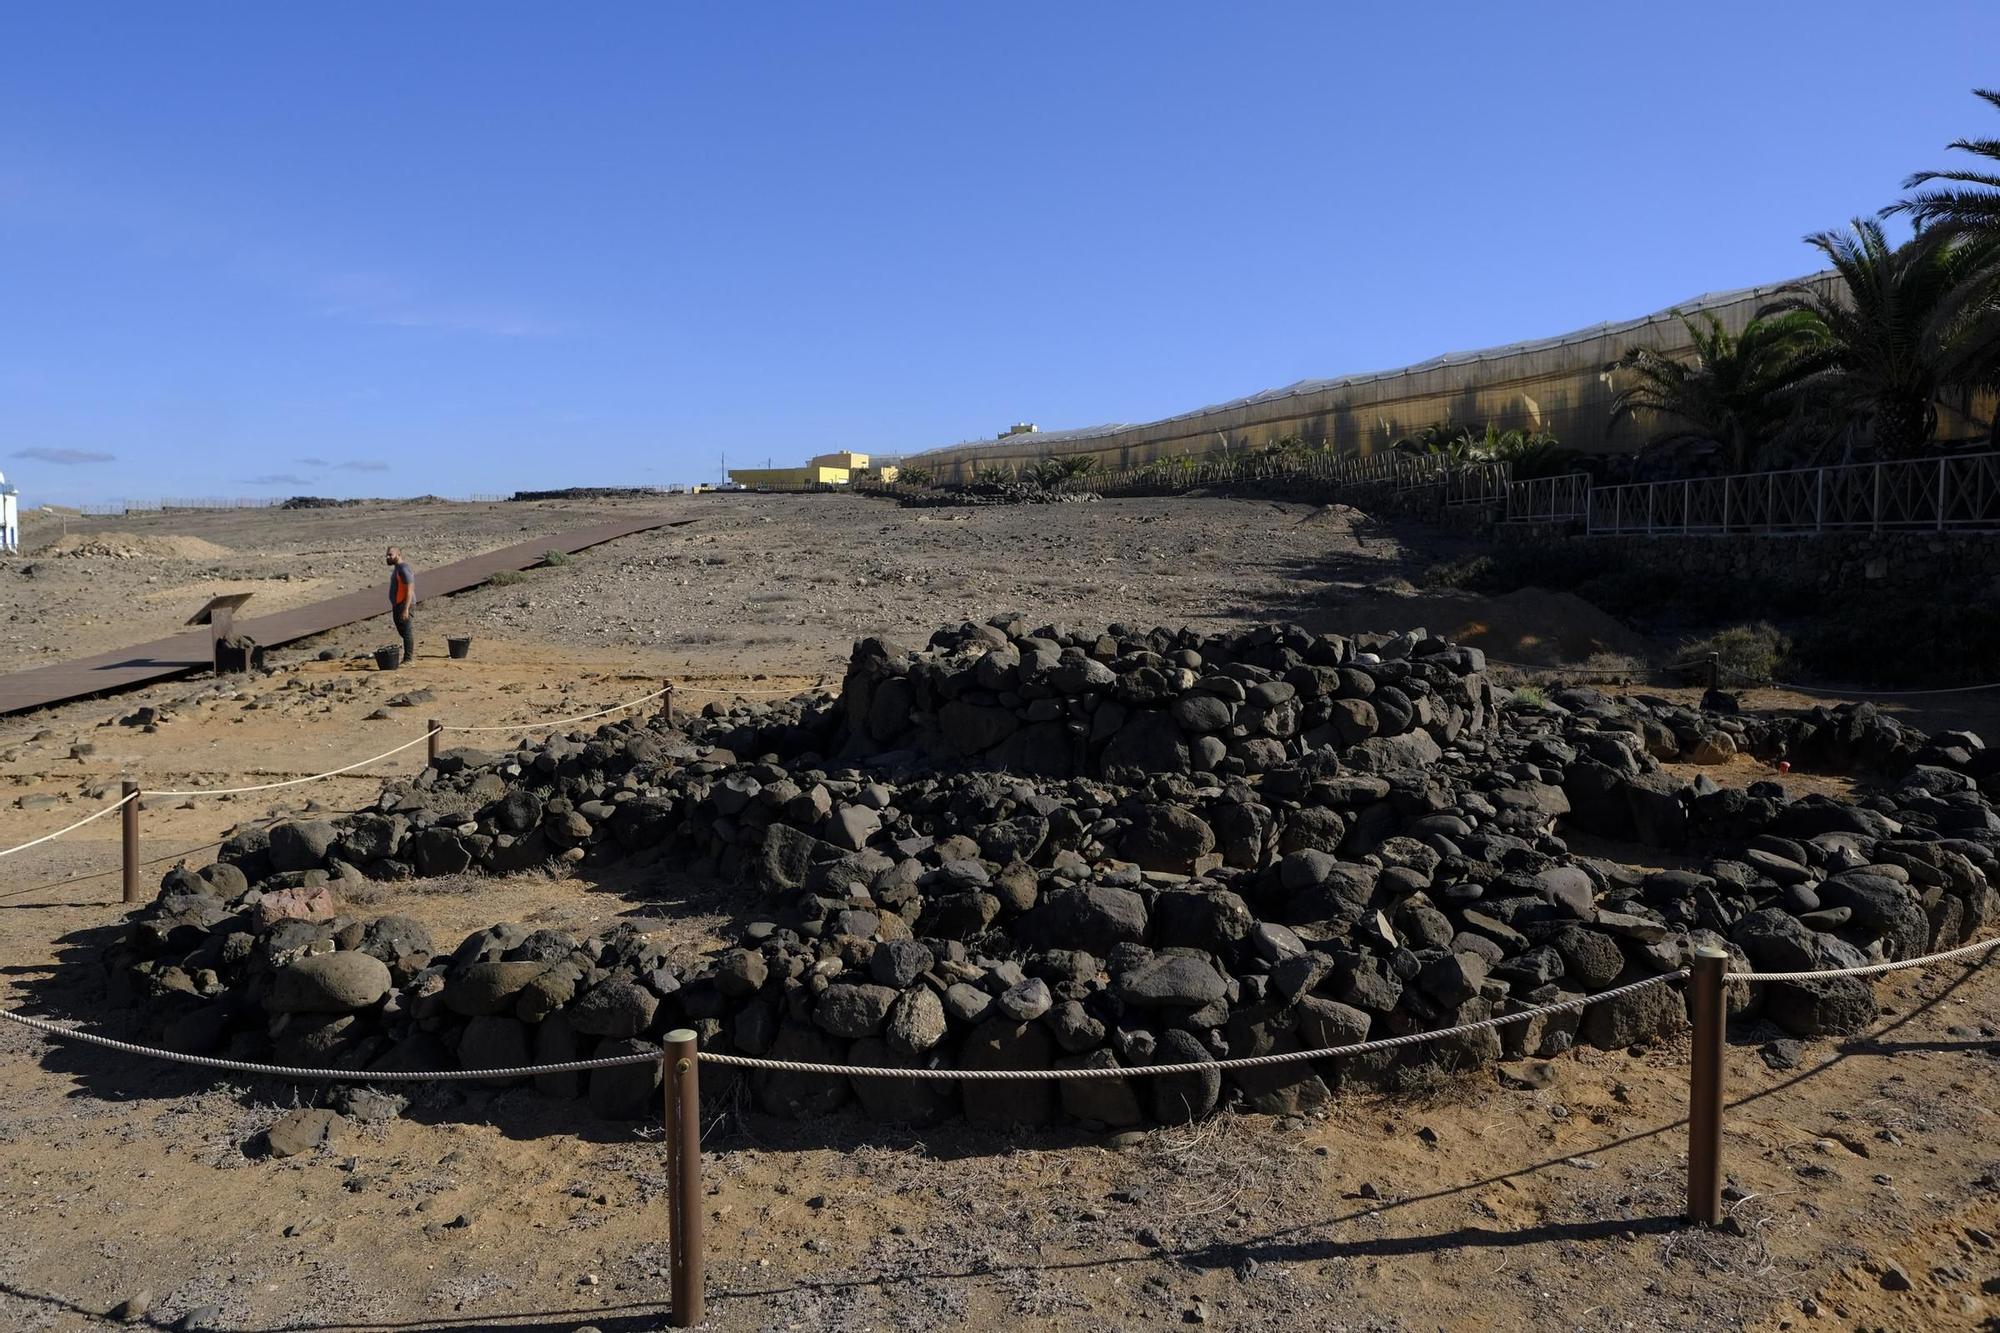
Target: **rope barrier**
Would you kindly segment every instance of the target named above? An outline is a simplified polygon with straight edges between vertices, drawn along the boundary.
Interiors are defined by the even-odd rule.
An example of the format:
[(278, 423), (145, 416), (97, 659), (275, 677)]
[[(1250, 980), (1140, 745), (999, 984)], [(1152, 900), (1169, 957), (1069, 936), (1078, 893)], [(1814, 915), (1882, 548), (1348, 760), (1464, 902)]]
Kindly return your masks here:
[[(763, 1072), (966, 1082), (1014, 1082), (1050, 1079), (1059, 1081), (1202, 1074), (1357, 1056), (1466, 1035), (1606, 1002), (1664, 984), (1686, 980), (1691, 973), (1685, 967), (1590, 995), (1582, 995), (1514, 1013), (1443, 1028), (1329, 1047), (1216, 1060), (1152, 1065), (1073, 1069), (1009, 1070), (931, 1069), (786, 1061), (719, 1053), (700, 1053), (701, 1063)], [(0, 1019), (51, 1037), (176, 1064), (294, 1080), (363, 1082), (510, 1079), (656, 1063), (662, 1058), (657, 1052), (497, 1069), (428, 1071), (367, 1071), (290, 1067), (181, 1053), (129, 1042), (0, 1009)], [(1872, 975), (1918, 967), (2000, 948), (2000, 936), (1913, 959), (1859, 967), (1799, 972), (1736, 972), (1724, 974), (1727, 982), (1794, 981)]]
[(2000, 682), (1985, 683), (1965, 686), (1922, 689), (1889, 690), (1866, 688), (1849, 688), (1803, 684), (1773, 680), (1761, 680), (1730, 668), (1724, 668), (1742, 684), (1758, 688), (1782, 689), (1804, 694), (1827, 694), (1875, 697), (1910, 697), (1950, 695), (2000, 689)]
[(222, 1059), (163, 1050), (107, 1037), (82, 1029), (68, 1027), (0, 1009), (0, 1019), (58, 1039), (75, 1041), (111, 1050), (191, 1066), (296, 1080), (361, 1082), (514, 1079), (543, 1074), (577, 1072), (646, 1063), (658, 1063), (661, 1057), (656, 1052), (533, 1066), (495, 1069), (432, 1071), (366, 1071), (292, 1067)]
[[(1735, 668), (1724, 666), (1719, 669), (1742, 686), (1786, 690), (1802, 694), (1849, 695), (1872, 697), (1911, 697), (1950, 695), (2000, 689), (2000, 682), (1953, 687), (1890, 690), (1865, 687), (1841, 687), (1806, 684), (1754, 677)], [(1705, 660), (1670, 664), (1662, 667), (1638, 666), (1623, 670), (1583, 666), (1520, 663), (1487, 655), (1488, 664), (1527, 672), (1570, 675), (1590, 675), (1616, 681), (1644, 675), (1659, 676), (1704, 668), (1709, 664)]]
[(1949, 950), (1912, 959), (1847, 968), (1789, 972), (1747, 972), (1726, 974), (1729, 981), (1759, 982), (1813, 980), (1842, 977), (1870, 976), (1924, 966), (1951, 958), (1987, 952), (2000, 947), (2000, 936)]
[(119, 810), (136, 798), (136, 794), (127, 794), (113, 804), (97, 811), (64, 828), (29, 841), (0, 851), (0, 856), (10, 855), (53, 840)]
[(1488, 664), (1504, 666), (1522, 670), (1552, 672), (1565, 671), (1587, 671), (1599, 674), (1617, 675), (1662, 674), (1706, 667), (1706, 660), (1684, 662), (1655, 667), (1648, 664), (1638, 664), (1626, 669), (1594, 667), (1583, 664), (1531, 664), (1502, 659), (1487, 653), (1485, 660)]
[[(1683, 968), (1592, 995), (1577, 997), (1509, 1015), (1444, 1028), (1340, 1046), (1211, 1061), (1107, 1068), (1026, 1070), (919, 1069), (780, 1061), (718, 1053), (699, 1055), (702, 1063), (772, 1072), (842, 1076), (1002, 1082), (1164, 1076), (1259, 1067), (1366, 1054), (1496, 1028), (1613, 999), (1688, 976)], [(658, 1052), (554, 1064), (476, 1071), (386, 1072), (298, 1068), (185, 1054), (127, 1042), (0, 1009), (0, 1018), (62, 1040), (73, 1040), (129, 1054), (200, 1067), (307, 1081), (422, 1081), (436, 1079), (508, 1079), (657, 1062)]]
[(1443, 1028), (1339, 1046), (1216, 1060), (1157, 1065), (1075, 1069), (1007, 1070), (921, 1069), (779, 1061), (724, 1054), (701, 1054), (702, 1063), (772, 1072), (811, 1073), (839, 1076), (972, 1081), (1024, 1081), (1048, 1078), (1060, 1081), (1195, 1074), (1274, 1066), (1315, 1060), (1356, 1056), (1493, 1029), (1614, 999), (1667, 982), (1686, 979), (1688, 971), (1684, 968), (1587, 996), (1580, 996), (1511, 1014)]
[(145, 795), (157, 797), (195, 797), (245, 794), (294, 786), (347, 773), (424, 743), (439, 732), (434, 728), (413, 739), (375, 756), (326, 772), (269, 783), (226, 789), (172, 790), (148, 791)]
[(515, 732), (565, 726), (589, 720), (635, 707), (661, 697), (671, 691), (674, 687), (664, 687), (642, 697), (592, 712), (572, 717), (529, 723), (475, 726), (439, 725), (439, 732), (470, 733)]
[(791, 697), (823, 688), (823, 682), (816, 682), (812, 685), (785, 689), (765, 690), (734, 689), (715, 686), (689, 685), (676, 686), (676, 692), (692, 692), (733, 697)]
[[(748, 690), (726, 691), (713, 687), (668, 685), (638, 698), (581, 715), (538, 722), (481, 726), (457, 726), (438, 724), (417, 737), (374, 756), (329, 771), (271, 782), (229, 788), (144, 791), (145, 797), (190, 798), (242, 795), (293, 787), (352, 772), (426, 742), (443, 733), (483, 733), (518, 732), (567, 726), (637, 707), (684, 688), (698, 692), (758, 696), (788, 696), (804, 693), (806, 689), (755, 691)], [(0, 852), (2, 857), (49, 842), (121, 808), (136, 797), (129, 796), (63, 829)]]

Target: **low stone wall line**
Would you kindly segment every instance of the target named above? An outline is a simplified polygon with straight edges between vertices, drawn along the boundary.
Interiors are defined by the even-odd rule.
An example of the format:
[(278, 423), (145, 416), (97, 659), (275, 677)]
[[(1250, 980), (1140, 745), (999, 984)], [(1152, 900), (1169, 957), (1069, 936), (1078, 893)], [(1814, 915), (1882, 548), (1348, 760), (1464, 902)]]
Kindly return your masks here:
[[(1568, 687), (1517, 696), (1486, 675), (1483, 655), (1416, 630), (1333, 636), (1277, 624), (1214, 634), (1164, 627), (1039, 625), (1005, 613), (941, 629), (920, 647), (861, 640), (834, 695), (709, 703), (678, 718), (621, 719), (488, 752), (453, 748), (355, 814), (238, 830), (208, 866), (177, 866), (103, 957), (106, 1008), (137, 1011), (131, 1041), (235, 1062), (355, 1072), (335, 1101), (378, 1071), (518, 1070), (590, 1059), (629, 1061), (587, 1075), (528, 1075), (538, 1090), (615, 1121), (656, 1113), (664, 1035), (687, 1030), (718, 1076), (743, 1076), (761, 1111), (810, 1120), (854, 1098), (882, 1122), (1178, 1124), (1228, 1106), (1291, 1115), (1325, 1105), (1337, 1087), (1397, 1091), (1441, 1069), (1644, 1044), (1680, 1027), (1688, 1008), (1673, 978), (1706, 950), (1727, 949), (1733, 971), (1839, 969), (1908, 960), (1986, 937), (2000, 918), (2000, 754), (1971, 732), (1919, 733), (1865, 704), (1786, 715), (1745, 713), (1720, 690), (1696, 705)], [(453, 944), (408, 917), (355, 914), (379, 883), (450, 874), (611, 865), (630, 858), (686, 872), (733, 917), (717, 940), (693, 947), (630, 921), (591, 935), (502, 921)], [(1861, 1030), (1877, 1007), (1858, 979), (1731, 986), (1731, 1014), (1762, 1013), (1793, 1038)], [(1572, 835), (1695, 853), (1685, 869), (1653, 870), (1571, 844)], [(1777, 767), (1876, 776), (1843, 800), (1785, 788)], [(1746, 754), (1774, 771), (1740, 789), (1664, 766), (1724, 764)]]
[[(992, 1070), (892, 1068), (773, 1060), (706, 1052), (698, 1057), (717, 1066), (841, 1077), (885, 1077), (963, 1081), (1017, 1081), (1162, 1076), (1265, 1067), (1303, 1061), (1363, 1055), (1498, 1028), (1620, 998), (1655, 985), (1688, 979), (1688, 969), (1681, 969), (1598, 993), (1453, 1027), (1345, 1045), (1250, 1057), (1123, 1068)], [(502, 1069), (359, 1073), (350, 1070), (308, 1069), (200, 1057), (122, 1041), (0, 1010), (0, 1018), (52, 1036), (164, 1061), (307, 1081), (402, 1081), (512, 1079), (660, 1062), (662, 1056), (649, 1053)]]

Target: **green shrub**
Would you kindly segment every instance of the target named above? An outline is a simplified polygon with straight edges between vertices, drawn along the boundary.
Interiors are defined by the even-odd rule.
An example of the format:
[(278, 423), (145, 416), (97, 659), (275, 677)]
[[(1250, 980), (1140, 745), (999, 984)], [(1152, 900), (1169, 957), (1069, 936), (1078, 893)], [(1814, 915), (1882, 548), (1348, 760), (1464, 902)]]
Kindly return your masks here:
[(1779, 679), (1788, 665), (1791, 649), (1790, 640), (1773, 625), (1762, 621), (1728, 627), (1702, 637), (1683, 641), (1676, 650), (1675, 663), (1700, 663), (1687, 670), (1691, 680), (1705, 682), (1707, 659), (1713, 654), (1721, 668), (1723, 687)]
[(558, 550), (551, 549), (544, 552), (541, 562), (544, 567), (557, 567), (569, 564), (572, 560), (568, 554)]
[(1545, 707), (1548, 701), (1543, 689), (1533, 685), (1524, 685), (1513, 689), (1513, 701), (1525, 707), (1540, 708)]
[(528, 577), (524, 571), (514, 570), (501, 570), (490, 576), (487, 582), (489, 586), (500, 587), (514, 586), (526, 582)]
[(1499, 563), (1492, 555), (1476, 555), (1431, 564), (1421, 576), (1423, 587), (1488, 592), (1504, 590), (1497, 585), (1504, 581)]

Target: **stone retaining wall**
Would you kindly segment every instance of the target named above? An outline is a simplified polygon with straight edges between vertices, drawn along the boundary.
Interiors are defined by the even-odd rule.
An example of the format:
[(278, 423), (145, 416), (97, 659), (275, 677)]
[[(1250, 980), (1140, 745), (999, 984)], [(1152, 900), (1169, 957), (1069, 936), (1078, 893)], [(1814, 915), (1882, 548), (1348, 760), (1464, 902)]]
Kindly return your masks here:
[(1611, 562), (1678, 575), (1690, 579), (1760, 579), (1834, 591), (1861, 590), (1930, 594), (1941, 588), (1995, 591), (2000, 582), (2000, 534), (1942, 534), (1931, 532), (1842, 533), (1790, 536), (1732, 536), (1592, 537), (1559, 533), (1545, 526), (1495, 524), (1489, 531), (1498, 547), (1529, 547), (1575, 559), (1581, 565), (1601, 569)]

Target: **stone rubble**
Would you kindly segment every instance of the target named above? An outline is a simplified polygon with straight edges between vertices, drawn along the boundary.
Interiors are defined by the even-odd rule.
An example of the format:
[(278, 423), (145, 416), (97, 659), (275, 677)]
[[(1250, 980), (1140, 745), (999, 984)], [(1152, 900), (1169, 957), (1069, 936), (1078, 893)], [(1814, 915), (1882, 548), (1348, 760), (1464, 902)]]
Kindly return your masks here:
[[(2000, 757), (1969, 732), (1923, 737), (1864, 703), (1784, 718), (1573, 688), (1535, 702), (1490, 683), (1481, 653), (1422, 634), (1319, 636), (1277, 625), (1222, 636), (1121, 627), (1079, 633), (1002, 616), (941, 631), (921, 651), (862, 640), (837, 697), (708, 708), (677, 730), (629, 719), (500, 751), (448, 750), (419, 778), (389, 783), (369, 812), (242, 830), (202, 869), (176, 868), (107, 959), (111, 997), (169, 1047), (239, 1059), (359, 1069), (496, 1068), (656, 1050), (665, 1030), (692, 1026), (706, 1050), (854, 1065), (991, 1069), (1118, 1068), (1330, 1047), (1451, 1026), (1606, 990), (1681, 967), (1697, 943), (1726, 945), (1740, 967), (1801, 971), (1908, 957), (1971, 939), (1994, 914)], [(765, 1112), (807, 1118), (854, 1100), (882, 1121), (1041, 1124), (1062, 1116), (1112, 1127), (1203, 1117), (1224, 1103), (1281, 1115), (1320, 1106), (1339, 1085), (1398, 1088), (1420, 1067), (1547, 1059), (1580, 1042), (1612, 1050), (1649, 1042), (1684, 1021), (1680, 990), (1661, 985), (1582, 1010), (1364, 1057), (1133, 1080), (960, 1084), (756, 1073), (749, 1090)], [(738, 887), (742, 903), (735, 945), (704, 957), (678, 956), (626, 923), (590, 938), (503, 922), (447, 947), (408, 917), (355, 918), (335, 906), (342, 882), (609, 862), (643, 851)], [(1722, 748), (1879, 780), (1853, 803), (1673, 777), (1659, 761)], [(1877, 1011), (1864, 980), (1735, 986), (1732, 1013), (1764, 1016), (1794, 1037), (1859, 1030)], [(537, 1088), (614, 1119), (656, 1112), (658, 1067), (538, 1076)], [(1683, 853), (1701, 869), (1645, 871), (1571, 849), (1569, 831)]]

